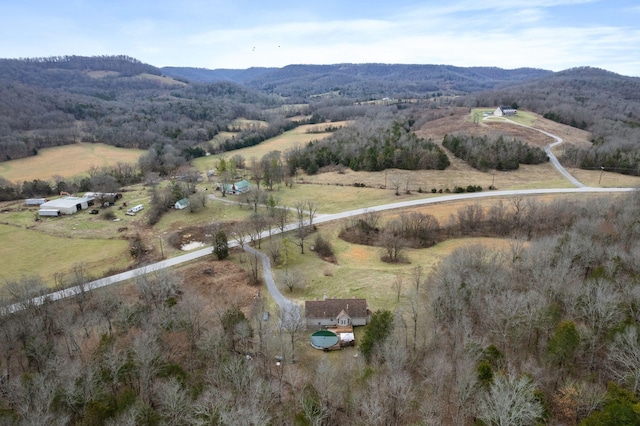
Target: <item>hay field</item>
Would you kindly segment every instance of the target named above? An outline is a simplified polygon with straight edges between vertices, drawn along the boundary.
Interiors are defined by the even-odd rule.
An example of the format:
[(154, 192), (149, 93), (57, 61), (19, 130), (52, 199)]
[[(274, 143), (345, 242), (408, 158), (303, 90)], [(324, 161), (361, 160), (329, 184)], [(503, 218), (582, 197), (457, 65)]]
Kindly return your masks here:
[(114, 165), (119, 162), (134, 163), (146, 150), (119, 148), (113, 146), (99, 143), (80, 143), (71, 145), (41, 149), (36, 156), (29, 157), (0, 163), (0, 176), (11, 181), (19, 183), (36, 179), (48, 180), (53, 176), (58, 175), (68, 178), (86, 173), (91, 166), (105, 166)]
[(215, 168), (220, 157), (231, 157), (236, 155), (240, 155), (249, 160), (253, 158), (259, 159), (269, 152), (276, 150), (283, 152), (298, 145), (302, 145), (314, 140), (320, 140), (330, 135), (330, 132), (312, 133), (306, 133), (309, 131), (315, 131), (324, 127), (334, 126), (333, 127), (346, 125), (346, 122), (335, 122), (309, 125), (303, 125), (263, 142), (258, 145), (237, 150), (230, 151), (219, 155), (203, 157), (193, 160), (193, 165), (199, 170), (203, 171)]
[(0, 224), (0, 239), (3, 243), (0, 247), (0, 259), (2, 259), (2, 268), (0, 268), (0, 283), (24, 277), (37, 276), (42, 277), (46, 284), (53, 287), (55, 274), (68, 274), (72, 269), (74, 265), (82, 263), (94, 275), (101, 275), (110, 270), (124, 269), (128, 263), (128, 244), (125, 240), (78, 239), (58, 237), (13, 226)]

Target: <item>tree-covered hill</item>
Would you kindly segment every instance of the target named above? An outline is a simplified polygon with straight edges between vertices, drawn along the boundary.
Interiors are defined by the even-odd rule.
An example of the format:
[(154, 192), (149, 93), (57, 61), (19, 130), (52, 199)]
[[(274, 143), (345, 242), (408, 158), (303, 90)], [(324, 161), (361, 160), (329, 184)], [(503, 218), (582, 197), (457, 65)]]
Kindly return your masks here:
[(543, 78), (510, 85), (500, 89), (473, 94), (459, 101), (469, 107), (516, 103), (521, 108), (533, 111), (555, 121), (590, 131), (592, 135), (593, 145), (587, 149), (574, 147), (565, 151), (564, 161), (569, 165), (592, 169), (603, 167), (608, 170), (629, 174), (640, 174), (640, 78), (623, 76), (605, 70), (588, 67), (582, 67), (559, 72)]
[(175, 145), (181, 150), (208, 142), (212, 136), (227, 126), (230, 121), (240, 117), (261, 119), (263, 110), (281, 105), (280, 99), (228, 81), (209, 84), (189, 84), (162, 76), (159, 69), (125, 56), (91, 57), (63, 57), (27, 59), (0, 59), (0, 162), (37, 154), (37, 149), (79, 142), (102, 142), (122, 147), (147, 148), (155, 143)]
[(333, 65), (291, 65), (280, 68), (251, 68), (247, 70), (229, 70), (221, 69), (211, 70), (188, 68), (162, 68), (163, 73), (172, 77), (204, 82), (227, 80), (237, 82), (262, 91), (281, 94), (285, 96), (307, 96), (339, 91), (341, 95), (362, 99), (386, 97), (419, 97), (430, 96), (439, 92), (447, 94), (464, 94), (493, 88), (506, 82), (521, 81), (551, 75), (551, 71), (528, 68), (506, 70), (494, 67), (458, 67), (445, 65), (375, 64), (337, 64)]

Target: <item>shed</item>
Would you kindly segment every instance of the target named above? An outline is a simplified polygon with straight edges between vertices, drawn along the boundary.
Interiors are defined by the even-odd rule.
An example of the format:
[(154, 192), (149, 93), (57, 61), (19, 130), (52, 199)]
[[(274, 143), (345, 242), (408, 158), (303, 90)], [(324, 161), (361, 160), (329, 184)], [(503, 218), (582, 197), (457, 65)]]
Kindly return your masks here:
[(48, 201), (48, 199), (44, 198), (31, 198), (25, 200), (25, 204), (28, 206), (38, 206)]
[(38, 211), (38, 215), (41, 216), (48, 216), (55, 217), (59, 216), (60, 212), (58, 209), (41, 209)]
[(327, 299), (320, 301), (305, 301), (305, 311), (307, 326), (311, 327), (315, 326), (317, 327), (338, 326), (342, 327), (355, 326), (363, 326), (367, 324), (370, 319), (371, 313), (367, 304), (366, 299)]
[(174, 204), (174, 208), (177, 209), (183, 209), (187, 208), (190, 204), (189, 200), (186, 198), (182, 198), (184, 199), (179, 200)]
[(40, 205), (40, 210), (59, 210), (59, 213), (67, 215), (74, 214), (79, 211), (88, 208), (90, 200), (89, 198), (81, 197), (76, 197), (68, 196), (49, 201), (44, 203)]

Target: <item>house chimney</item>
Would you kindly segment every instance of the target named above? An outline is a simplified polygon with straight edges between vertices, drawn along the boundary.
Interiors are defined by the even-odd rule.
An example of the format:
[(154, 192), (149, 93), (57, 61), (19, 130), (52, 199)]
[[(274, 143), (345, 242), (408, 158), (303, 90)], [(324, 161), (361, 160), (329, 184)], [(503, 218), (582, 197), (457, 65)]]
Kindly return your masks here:
[(325, 302), (327, 298), (327, 294), (325, 292), (323, 295), (323, 299)]

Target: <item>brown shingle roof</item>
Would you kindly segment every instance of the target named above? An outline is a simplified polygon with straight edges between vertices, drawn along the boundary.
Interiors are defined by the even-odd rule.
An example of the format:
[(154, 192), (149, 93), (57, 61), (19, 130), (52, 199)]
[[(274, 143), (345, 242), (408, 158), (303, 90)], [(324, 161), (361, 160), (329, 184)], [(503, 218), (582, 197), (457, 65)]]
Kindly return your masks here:
[(329, 299), (322, 301), (305, 301), (305, 312), (307, 318), (336, 318), (343, 309), (350, 317), (360, 318), (367, 317), (369, 314), (366, 299), (357, 299)]

